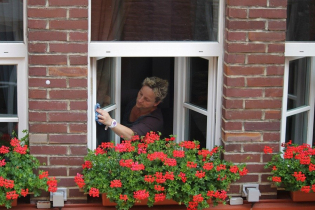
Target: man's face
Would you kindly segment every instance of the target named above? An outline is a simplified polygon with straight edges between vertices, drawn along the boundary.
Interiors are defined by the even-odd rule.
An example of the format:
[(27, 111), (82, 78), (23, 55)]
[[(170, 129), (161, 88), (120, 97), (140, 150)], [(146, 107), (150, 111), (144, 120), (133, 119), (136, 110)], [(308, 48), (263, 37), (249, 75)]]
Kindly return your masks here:
[(141, 86), (143, 87), (139, 90), (136, 103), (137, 108), (151, 108), (158, 105), (159, 103), (160, 102), (155, 102), (155, 99), (156, 97), (152, 89), (147, 86)]

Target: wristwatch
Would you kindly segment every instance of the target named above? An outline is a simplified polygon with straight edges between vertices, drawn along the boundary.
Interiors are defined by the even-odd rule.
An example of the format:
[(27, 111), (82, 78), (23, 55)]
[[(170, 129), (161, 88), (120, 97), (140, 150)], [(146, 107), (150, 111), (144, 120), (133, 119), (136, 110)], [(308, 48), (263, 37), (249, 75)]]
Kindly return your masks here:
[(109, 128), (113, 128), (117, 126), (117, 121), (114, 119), (113, 119), (110, 126), (109, 127)]

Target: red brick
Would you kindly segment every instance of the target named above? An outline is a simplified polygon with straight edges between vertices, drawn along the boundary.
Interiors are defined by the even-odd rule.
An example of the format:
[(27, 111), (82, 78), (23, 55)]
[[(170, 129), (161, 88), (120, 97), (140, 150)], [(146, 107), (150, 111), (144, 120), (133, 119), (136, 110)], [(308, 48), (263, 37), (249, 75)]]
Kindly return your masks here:
[(240, 194), (241, 192), (241, 186), (239, 185), (233, 184), (232, 183), (227, 191), (228, 194)]
[(246, 119), (262, 119), (262, 111), (256, 111), (242, 110), (238, 111), (234, 110), (223, 110), (222, 115), (225, 119), (229, 120)]
[(67, 176), (67, 167), (46, 167), (43, 169), (41, 170), (48, 171), (49, 176)]
[(223, 106), (228, 109), (242, 109), (243, 107), (243, 100), (235, 100), (227, 99), (223, 99)]
[(272, 148), (274, 154), (275, 153), (279, 152), (279, 144), (273, 143), (275, 144), (269, 144), (271, 143), (265, 144), (259, 144), (253, 143), (255, 144), (244, 144), (243, 146), (244, 152), (258, 152), (263, 153), (264, 151), (265, 146), (268, 146)]
[(227, 27), (230, 30), (264, 30), (265, 28), (266, 22), (264, 21), (256, 21), (254, 20), (250, 21), (232, 20), (228, 20), (230, 21), (226, 21)]
[(87, 121), (87, 113), (81, 112), (70, 112), (66, 111), (68, 112), (59, 112), (55, 113), (55, 112), (48, 113), (49, 117), (49, 120), (52, 122), (76, 122)]
[(69, 18), (88, 18), (88, 9), (86, 8), (73, 8), (69, 9)]
[(279, 108), (279, 110), (282, 106), (282, 101), (280, 100), (245, 100), (245, 108), (248, 109), (272, 109)]
[(74, 167), (70, 166), (69, 169), (69, 176), (76, 176), (78, 172), (79, 173), (82, 174), (83, 168), (82, 170), (82, 165), (78, 167)]
[(69, 32), (69, 41), (88, 41), (88, 33), (86, 32)]
[(228, 77), (224, 77), (224, 84), (227, 86), (240, 87), (244, 87), (245, 85), (245, 79), (242, 77), (234, 78)]
[(262, 157), (262, 161), (264, 162), (268, 162), (271, 161), (272, 157), (272, 154), (264, 154)]
[(48, 146), (42, 145), (40, 146), (32, 146), (30, 149), (30, 150), (32, 154), (38, 154), (55, 155), (63, 155), (67, 153), (68, 146)]
[(82, 197), (86, 198), (87, 196), (83, 193), (85, 192), (81, 192), (81, 190), (77, 189), (68, 189), (69, 194), (67, 195), (72, 198), (73, 197)]
[(247, 86), (250, 87), (262, 87), (283, 86), (283, 78), (273, 77), (262, 77), (258, 78), (247, 78)]
[(58, 135), (60, 134), (53, 135), (55, 134), (50, 134), (49, 137), (49, 141), (52, 145), (53, 143), (64, 144), (86, 144), (87, 142), (87, 137), (86, 135), (72, 134)]
[(261, 182), (270, 182), (268, 179), (269, 176), (270, 178), (271, 174), (262, 174), (261, 177)]
[(287, 0), (269, 0), (269, 6), (272, 7), (286, 7), (287, 5)]
[(66, 89), (68, 90), (53, 90), (49, 91), (50, 98), (53, 99), (68, 99), (66, 100), (75, 99), (87, 99), (87, 91), (85, 90), (70, 90)]
[(232, 41), (246, 41), (247, 33), (245, 32), (240, 32), (228, 31), (227, 34), (227, 40)]
[(228, 75), (263, 75), (265, 67), (261, 67), (247, 66), (225, 66), (225, 73)]
[(270, 133), (266, 132), (263, 134), (263, 140), (266, 141), (274, 141), (279, 142), (280, 140), (280, 133), (278, 132), (274, 132)]
[(70, 30), (87, 30), (88, 28), (88, 21), (86, 20), (51, 20), (49, 21), (50, 25), (50, 29)]
[(87, 68), (75, 67), (51, 67), (48, 69), (50, 77), (51, 76), (58, 76), (75, 77), (83, 77), (87, 76)]
[(264, 168), (265, 164), (260, 164), (254, 163), (256, 164), (247, 164), (246, 167), (251, 173), (263, 173), (270, 172), (270, 169), (266, 169)]
[(29, 112), (29, 121), (34, 122), (46, 122), (47, 120), (46, 112), (40, 112), (42, 113), (36, 112)]
[(266, 71), (267, 75), (284, 75), (284, 66), (268, 66)]
[(250, 0), (228, 0), (227, 3), (227, 5), (232, 6), (267, 6), (267, 0), (254, 0), (256, 1)]
[(29, 109), (32, 110), (41, 110), (39, 111), (48, 110), (67, 110), (67, 102), (62, 101), (29, 101)]
[(29, 58), (29, 64), (38, 65), (66, 65), (67, 63), (67, 56), (65, 55), (30, 55)]
[(87, 56), (81, 56), (71, 55), (69, 56), (70, 64), (71, 66), (76, 65), (86, 65), (88, 64), (88, 60)]
[(69, 86), (72, 87), (81, 87), (85, 88), (83, 87), (87, 88), (87, 79), (69, 79)]
[(58, 180), (58, 187), (77, 187), (76, 183), (72, 180), (74, 180), (72, 177), (70, 178), (59, 177)]
[(46, 76), (46, 68), (44, 67), (29, 67), (29, 76)]
[(265, 52), (265, 50), (266, 46), (263, 44), (248, 44), (230, 43), (227, 47), (227, 51), (230, 53), (250, 53), (261, 52)]
[(62, 8), (28, 8), (28, 13), (27, 11), (28, 17), (35, 18), (60, 18), (64, 17), (64, 19), (67, 15), (67, 10)]
[(247, 9), (232, 8), (228, 8), (228, 17), (235, 18), (247, 18)]
[(268, 47), (268, 52), (271, 53), (277, 53), (275, 52), (283, 53), (285, 50), (285, 45), (283, 44), (269, 44)]
[(50, 165), (66, 165), (73, 166), (78, 165), (78, 166), (83, 164), (84, 162), (83, 157), (50, 157)]
[(225, 152), (241, 152), (242, 145), (240, 144), (225, 144), (224, 147)]
[(87, 153), (87, 147), (85, 146), (71, 146), (70, 149), (70, 154), (73, 155), (86, 155)]
[[(39, 161), (41, 165), (48, 165), (48, 157), (46, 156), (40, 156), (36, 155), (36, 157)], [(29, 146), (32, 147), (32, 146), (33, 145)]]
[(28, 34), (29, 41), (67, 41), (67, 34), (66, 32), (56, 31), (30, 31)]
[(265, 97), (282, 97), (283, 95), (283, 91), (282, 87), (281, 89), (272, 88), (270, 89), (266, 89), (265, 92)]
[(232, 88), (224, 88), (223, 92), (226, 97), (238, 97), (242, 98), (255, 97), (262, 97), (263, 94), (263, 90), (261, 89), (250, 89)]
[(72, 133), (86, 133), (87, 131), (87, 125), (85, 124), (77, 124), (71, 123), (69, 126), (69, 132)]
[(63, 44), (55, 43), (50, 43), (50, 52), (57, 53), (87, 53), (87, 44), (75, 43), (69, 44), (61, 43)]
[(245, 62), (245, 55), (241, 54), (225, 54), (224, 58), (225, 62), (233, 64), (239, 63), (244, 64)]
[(281, 119), (281, 111), (277, 110), (272, 110), (268, 111), (265, 111), (265, 119)]
[(50, 6), (88, 6), (88, 0), (50, 0), (48, 1)]
[(234, 130), (234, 131), (238, 130), (242, 130), (242, 122), (226, 122), (223, 120), (222, 119), (222, 123), (221, 125), (224, 130), (228, 130), (230, 131)]
[(252, 153), (244, 154), (230, 154), (226, 153), (223, 155), (225, 160), (228, 161), (232, 161), (234, 163), (239, 163), (256, 162), (260, 162), (260, 154), (250, 154)]
[(241, 133), (226, 133), (222, 135), (223, 140), (231, 142), (256, 142), (261, 141), (261, 133), (249, 133), (243, 132)]
[(63, 124), (44, 124), (40, 123), (42, 124), (31, 124), (29, 125), (30, 129), (30, 133), (66, 133), (67, 131), (67, 125)]
[(42, 20), (32, 19), (28, 19), (28, 28), (31, 29), (46, 29), (47, 21), (48, 20)]
[[(30, 78), (29, 81), (29, 87), (35, 87), (52, 88), (65, 88), (67, 86), (66, 83), (67, 82), (66, 79), (59, 79), (35, 78)], [(47, 86), (46, 82), (48, 79), (50, 82), (49, 86), (48, 84)]]
[(245, 131), (259, 131), (257, 130), (264, 131), (279, 131), (280, 129), (280, 122), (244, 122), (244, 127)]
[(87, 110), (87, 102), (86, 100), (84, 101), (70, 101), (70, 110)]
[(27, 3), (29, 6), (36, 6), (34, 5), (39, 6), (45, 6), (46, 5), (46, 1), (40, 0), (28, 0)]
[(248, 63), (251, 64), (284, 64), (285, 57), (283, 56), (285, 55), (270, 55), (262, 54), (260, 55), (248, 55)]
[(47, 91), (45, 90), (40, 90), (34, 89), (36, 90), (30, 89), (29, 90), (29, 96), (28, 94), (29, 99), (46, 99), (47, 95)]
[(241, 176), (240, 179), (235, 182), (236, 183), (246, 183), (250, 182), (257, 183), (259, 182), (259, 178), (258, 175), (246, 174), (248, 175)]
[(271, 31), (285, 31), (286, 29), (286, 21), (269, 20), (268, 20), (268, 29)]
[(269, 9), (250, 9), (249, 12), (249, 18), (261, 18), (278, 19), (285, 19), (286, 17), (286, 9), (273, 9), (267, 8)]
[(249, 40), (252, 41), (263, 41), (268, 42), (273, 41), (284, 41), (285, 39), (285, 32), (249, 32), (248, 35)]
[(45, 53), (47, 49), (47, 44), (43, 43), (29, 43), (28, 45), (28, 49), (30, 53)]

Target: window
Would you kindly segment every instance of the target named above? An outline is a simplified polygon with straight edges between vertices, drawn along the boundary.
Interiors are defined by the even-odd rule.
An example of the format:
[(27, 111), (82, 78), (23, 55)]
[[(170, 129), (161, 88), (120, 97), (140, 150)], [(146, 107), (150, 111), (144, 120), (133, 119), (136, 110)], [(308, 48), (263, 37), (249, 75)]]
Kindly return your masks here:
[(297, 144), (307, 143), (314, 146), (314, 108), (315, 68), (315, 45), (314, 41), (315, 29), (314, 19), (315, 17), (313, 12), (315, 4), (315, 0), (288, 0), (287, 17), (287, 41), (285, 45), (285, 53), (286, 59), (285, 66), (282, 113), (281, 138), (281, 142), (286, 142), (290, 140)]
[[(91, 91), (89, 95), (89, 110), (91, 114), (89, 126), (90, 136), (89, 148), (94, 149), (103, 141), (114, 140), (119, 143), (120, 138), (109, 130), (105, 131), (103, 127), (94, 122), (94, 106), (97, 102), (119, 122), (122, 118), (126, 104), (125, 98), (132, 98), (138, 91), (144, 78), (150, 76), (157, 76), (168, 80), (170, 84), (168, 95), (161, 105), (164, 121), (164, 128), (161, 134), (176, 134), (178, 141), (195, 139), (201, 141), (201, 146), (211, 148), (215, 145), (220, 144), (220, 111), (221, 101), (221, 93), (222, 77), (222, 66), (217, 63), (222, 63), (223, 47), (221, 33), (223, 29), (222, 19), (224, 1), (215, 0), (201, 1), (197, 0), (177, 1), (173, 0), (167, 1), (108, 1), (90, 0), (91, 12), (89, 54), (90, 59), (89, 84)], [(182, 14), (179, 9), (186, 9), (188, 14), (192, 14), (191, 18), (176, 19), (176, 14)], [(160, 24), (154, 16), (162, 15), (158, 12), (164, 12), (166, 17)], [(102, 7), (104, 12), (102, 20), (95, 19), (101, 12), (97, 10)], [(134, 10), (135, 6), (145, 12), (145, 15)], [(178, 29), (176, 25), (188, 25)], [(128, 31), (131, 26), (135, 33)], [(179, 21), (172, 24), (170, 20)], [(164, 7), (166, 3), (171, 6)], [(180, 22), (186, 20), (191, 22)], [(104, 28), (100, 28), (103, 24)]]
[(25, 13), (26, 6), (22, 3), (26, 1), (16, 0), (9, 1), (1, 1), (0, 4), (0, 77), (0, 144), (6, 144), (10, 138), (12, 131), (14, 131), (20, 136), (22, 136), (22, 130), (27, 129), (28, 118), (27, 101), (28, 98), (27, 93), (27, 76), (26, 57), (27, 53), (26, 49), (24, 33), (25, 29), (25, 24), (23, 20)]

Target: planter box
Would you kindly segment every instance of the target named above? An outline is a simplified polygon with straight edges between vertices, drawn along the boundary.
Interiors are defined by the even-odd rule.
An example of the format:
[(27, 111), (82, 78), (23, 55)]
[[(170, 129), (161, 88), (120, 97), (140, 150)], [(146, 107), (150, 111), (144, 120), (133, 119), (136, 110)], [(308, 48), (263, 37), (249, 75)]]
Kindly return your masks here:
[[(114, 202), (112, 202), (107, 198), (106, 193), (103, 193), (102, 196), (102, 202), (103, 206), (115, 206), (118, 205)], [(154, 205), (178, 205), (178, 203), (173, 200), (166, 200), (168, 199), (165, 200), (161, 202), (154, 203)], [(149, 200), (146, 199), (144, 200), (143, 200), (139, 203), (135, 203), (134, 205), (142, 206), (147, 205), (147, 201)]]
[(293, 192), (291, 191), (290, 193), (291, 197), (294, 202), (300, 202), (311, 201), (315, 201), (315, 193), (307, 193), (300, 191), (293, 191)]
[[(17, 206), (17, 199), (13, 199), (15, 200), (12, 200), (11, 204), (12, 208), (13, 206)], [(4, 205), (0, 205), (1, 206), (6, 206)]]

